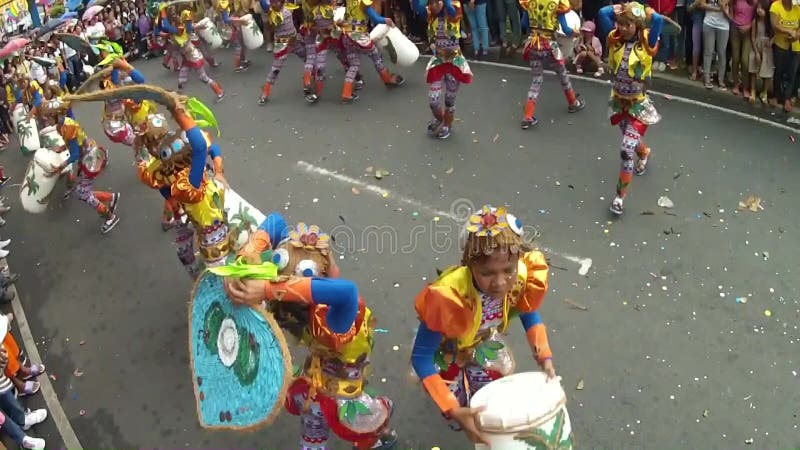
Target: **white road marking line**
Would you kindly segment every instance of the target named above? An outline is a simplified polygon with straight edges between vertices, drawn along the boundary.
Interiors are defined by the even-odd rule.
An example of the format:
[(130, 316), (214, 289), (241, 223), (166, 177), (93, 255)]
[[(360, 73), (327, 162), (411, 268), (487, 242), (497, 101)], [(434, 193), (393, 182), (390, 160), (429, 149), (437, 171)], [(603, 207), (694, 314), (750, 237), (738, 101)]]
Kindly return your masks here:
[[(648, 89), (648, 94), (663, 98), (669, 101), (675, 101), (717, 111), (736, 116), (745, 119), (795, 133), (800, 133), (800, 129), (781, 123), (763, 118), (755, 115), (742, 112), (716, 105), (688, 98), (678, 96)], [(483, 61), (470, 61), (470, 65), (483, 65), (515, 70), (522, 71), (529, 71), (531, 68), (511, 64)], [(570, 74), (570, 78), (578, 79), (587, 82), (609, 86), (610, 84), (608, 80)], [(555, 72), (548, 70), (543, 71), (549, 75), (555, 75)]]
[[(64, 411), (51, 383), (49, 376), (45, 373), (37, 379), (41, 386), (40, 391), (46, 402), (49, 417), (54, 421), (64, 443), (65, 449), (74, 450), (85, 448), (80, 443)], [(22, 339), (24, 347), (29, 356), (29, 361), (43, 362), (39, 353), (20, 300), (20, 295), (15, 285), (11, 285), (8, 289), (15, 294), (12, 303), (14, 318)], [(0, 263), (0, 268), (8, 267), (7, 262), (3, 259)]]
[[(382, 187), (365, 182), (361, 180), (320, 167), (304, 161), (299, 161), (295, 164), (302, 170), (312, 175), (320, 177), (329, 177), (342, 183), (357, 186), (362, 189), (382, 196), (386, 198), (390, 198), (413, 207), (417, 210), (424, 211), (433, 216), (444, 217), (459, 223), (464, 220), (453, 213), (441, 210), (430, 206), (420, 201), (391, 191)], [(576, 256), (560, 252), (547, 247), (539, 246), (542, 251), (555, 255), (579, 265), (579, 269), (578, 273), (582, 276), (587, 275), (593, 263), (591, 258)]]

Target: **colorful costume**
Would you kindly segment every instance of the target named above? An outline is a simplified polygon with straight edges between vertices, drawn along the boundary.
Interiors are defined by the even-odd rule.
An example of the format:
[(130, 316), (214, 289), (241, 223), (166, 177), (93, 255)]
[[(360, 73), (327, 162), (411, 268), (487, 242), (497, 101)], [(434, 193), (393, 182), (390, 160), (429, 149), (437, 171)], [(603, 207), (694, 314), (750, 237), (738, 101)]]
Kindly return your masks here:
[[(429, 86), (428, 93), (429, 104), (434, 118), (428, 125), (428, 133), (442, 139), (447, 139), (450, 135), (455, 113), (455, 101), (461, 83), (468, 84), (472, 83), (472, 73), (468, 64), (462, 53), (459, 43), (461, 32), (462, 7), (458, 0), (444, 0), (444, 6), (441, 11), (436, 11), (430, 6), (423, 6), (420, 0), (414, 0), (416, 9), (419, 15), (427, 18), (428, 24), (428, 34), (434, 53), (426, 68), (426, 80)], [(443, 89), (445, 98), (441, 98)]]
[(172, 26), (167, 18), (162, 19), (161, 28), (170, 33), (172, 40), (181, 52), (182, 60), (178, 77), (178, 91), (183, 90), (185, 84), (188, 79), (189, 70), (195, 71), (202, 82), (208, 84), (217, 97), (217, 101), (221, 100), (225, 95), (223, 90), (219, 84), (209, 77), (205, 69), (205, 60), (203, 55), (192, 42), (191, 36), (194, 32), (191, 12), (184, 10), (181, 14), (182, 25), (178, 27)]
[(293, 21), (292, 11), (298, 9), (298, 5), (286, 3), (282, 0), (270, 0), (269, 6), (266, 0), (259, 0), (262, 8), (268, 16), (269, 22), (274, 30), (274, 49), (272, 65), (262, 89), (259, 103), (264, 104), (268, 100), (272, 87), (275, 83), (286, 59), (292, 52), (304, 61), (303, 85), (305, 97), (314, 96), (311, 100), (317, 100), (311, 83), (314, 69), (314, 56), (308, 59), (306, 45), (302, 36), (298, 34)]
[(163, 27), (164, 22), (169, 23), (169, 12), (165, 3), (159, 7), (153, 32), (153, 44), (152, 49), (158, 51), (163, 50), (164, 54), (162, 66), (169, 70), (178, 71), (181, 65), (181, 58), (179, 49), (170, 37), (170, 34)]
[[(637, 24), (637, 31), (632, 40), (625, 40), (616, 28), (608, 34), (609, 64), (610, 72), (614, 78), (609, 109), (609, 116), (611, 124), (619, 127), (622, 133), (621, 157), (622, 161), (616, 191), (616, 197), (611, 204), (611, 211), (616, 214), (623, 214), (623, 202), (634, 172), (638, 175), (644, 174), (650, 150), (642, 141), (648, 127), (660, 121), (661, 117), (646, 92), (645, 82), (650, 79), (653, 59), (658, 50), (659, 38), (664, 19), (649, 8), (645, 8), (635, 2), (626, 5), (618, 14), (627, 16), (625, 20), (634, 20)], [(605, 30), (610, 30), (615, 19), (615, 10), (612, 5), (601, 9), (599, 16)], [(638, 156), (639, 162), (634, 165), (634, 154)], [(649, 19), (649, 28), (645, 28), (645, 23)]]
[(88, 137), (70, 110), (64, 111), (69, 107), (57, 99), (50, 101), (43, 106), (44, 114), (57, 117), (57, 129), (64, 142), (70, 156), (61, 167), (54, 168), (54, 173), (60, 173), (66, 166), (78, 162), (77, 177), (74, 187), (80, 200), (92, 207), (104, 221), (101, 227), (101, 233), (105, 234), (112, 230), (119, 221), (119, 217), (115, 212), (121, 194), (102, 191), (93, 190), (94, 179), (102, 173), (108, 161), (108, 157), (106, 149), (99, 145), (92, 139)]
[[(130, 146), (132, 145), (135, 137), (133, 126), (126, 121), (126, 111), (124, 100), (118, 99), (110, 99), (105, 102), (102, 117), (103, 128), (106, 135), (112, 142), (119, 143)], [(120, 75), (120, 69), (115, 67), (111, 72), (109, 77), (101, 81), (101, 87), (104, 89), (111, 89), (123, 85), (123, 80)], [(134, 83), (139, 84), (144, 83), (143, 75), (124, 62), (124, 71)]]
[(242, 27), (231, 14), (230, 0), (217, 0), (217, 9), (221, 16), (222, 21), (231, 28), (231, 34), (230, 43), (234, 48), (234, 64), (236, 72), (241, 72), (249, 67), (250, 63), (246, 58), (245, 50), (242, 33), (243, 33)]
[[(204, 60), (212, 67), (219, 67), (221, 64), (212, 53), (212, 51), (208, 44), (202, 39), (200, 37), (197, 32), (198, 30), (194, 23), (193, 13), (190, 11), (184, 11), (189, 14), (187, 15), (182, 14), (182, 18), (183, 26), (189, 31), (190, 41), (202, 55)], [(192, 27), (187, 27), (187, 22), (192, 22)]]
[[(187, 215), (194, 229), (183, 223), (178, 224), (176, 231), (179, 258), (191, 277), (196, 278), (203, 268), (200, 261), (196, 261), (194, 248), (195, 230), (199, 235), (199, 250), (207, 267), (223, 265), (229, 250), (228, 231), (224, 209), (224, 191), (214, 180), (207, 176), (205, 169), (206, 158), (213, 145), (208, 134), (203, 131), (188, 114), (178, 111), (173, 113), (185, 137), (171, 131), (161, 140), (157, 157), (137, 164), (139, 180), (154, 189), (158, 189), (166, 199), (172, 199), (180, 205)], [(222, 170), (221, 159), (215, 158), (215, 166)]]
[[(369, 356), (372, 350), (374, 321), (369, 310), (358, 295), (339, 298), (339, 305), (330, 305), (320, 301), (313, 287), (302, 303), (288, 303), (286, 295), (276, 295), (268, 283), (266, 299), (279, 325), (300, 339), (301, 344), (308, 346), (310, 354), (299, 377), (290, 386), (286, 399), (285, 407), (290, 413), (301, 417), (303, 426), (301, 449), (325, 449), (331, 431), (345, 441), (352, 442), (357, 449), (389, 448), (397, 442), (395, 433), (387, 429), (393, 406), (392, 401), (384, 396), (368, 392), (366, 377), (370, 367)], [(271, 213), (239, 253), (246, 258), (259, 261), (263, 252), (271, 250), (267, 255), (278, 267), (280, 276), (313, 277), (311, 282), (320, 281), (339, 283), (344, 280), (323, 280), (317, 277), (338, 278), (338, 268), (328, 254), (330, 237), (320, 232), (318, 227), (300, 223), (295, 227), (287, 227), (283, 217), (276, 213)], [(355, 311), (354, 317), (342, 311)]]
[(341, 25), (342, 33), (340, 38), (347, 60), (347, 69), (341, 97), (343, 101), (348, 102), (355, 100), (358, 96), (353, 94), (354, 86), (360, 67), (360, 54), (367, 54), (373, 62), (376, 70), (386, 86), (401, 86), (404, 82), (403, 76), (392, 74), (385, 65), (380, 50), (371, 40), (368, 28), (368, 19), (374, 24), (384, 24), (386, 20), (376, 12), (372, 6), (372, 0), (345, 0), (345, 12), (344, 21)]
[[(503, 337), (512, 318), (519, 316), (536, 359), (541, 365), (552, 356), (545, 328), (538, 311), (547, 292), (548, 267), (543, 254), (537, 251), (523, 253), (517, 248), (518, 259), (515, 277), (510, 281), (510, 289), (504, 298), (494, 298), (478, 290), (471, 269), (466, 264), (450, 268), (443, 272), (437, 280), (425, 287), (415, 300), (415, 306), (420, 322), (411, 357), (413, 369), (422, 381), (424, 387), (444, 415), (459, 407), (468, 407), (471, 395), (490, 382), (514, 372), (515, 360)], [(504, 208), (484, 207), (482, 211), (472, 216), (467, 228), (469, 239), (486, 244), (481, 254), (487, 255), (493, 239), (510, 230), (521, 238), (522, 230), (518, 220), (505, 212)]]
[(524, 108), (524, 117), (521, 123), (522, 128), (526, 129), (538, 123), (533, 114), (543, 81), (544, 63), (552, 63), (559, 78), (568, 103), (568, 111), (572, 113), (579, 111), (585, 107), (585, 102), (578, 98), (572, 86), (566, 69), (564, 56), (555, 37), (559, 24), (566, 35), (571, 36), (575, 30), (570, 29), (565, 17), (571, 8), (568, 0), (521, 0), (520, 5), (528, 12), (530, 23), (530, 36), (525, 42), (523, 54), (524, 59), (530, 62), (532, 76), (532, 80)]

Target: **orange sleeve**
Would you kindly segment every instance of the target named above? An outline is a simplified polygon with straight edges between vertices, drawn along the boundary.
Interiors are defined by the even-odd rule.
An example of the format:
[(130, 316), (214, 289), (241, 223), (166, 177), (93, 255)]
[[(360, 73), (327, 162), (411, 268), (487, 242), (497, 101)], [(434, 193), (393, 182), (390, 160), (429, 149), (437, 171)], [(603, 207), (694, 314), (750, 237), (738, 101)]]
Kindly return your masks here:
[(419, 318), (430, 330), (440, 333), (447, 338), (454, 339), (466, 335), (473, 326), (474, 316), (473, 312), (453, 288), (446, 286), (426, 286), (420, 294), (415, 298), (415, 308)]
[(522, 313), (532, 312), (538, 310), (547, 292), (548, 282), (548, 267), (544, 255), (538, 251), (533, 251), (523, 254), (523, 261), (527, 268), (527, 278), (524, 292), (520, 300), (516, 306), (517, 310)]
[(554, 357), (551, 351), (548, 338), (544, 324), (540, 323), (530, 327), (526, 333), (527, 340), (534, 353), (536, 358), (539, 363), (543, 363), (546, 359)]
[(309, 277), (299, 277), (281, 282), (275, 282), (267, 281), (265, 284), (265, 298), (268, 300), (283, 301), (310, 304), (314, 303), (311, 293), (311, 283), (313, 279)]
[(69, 141), (77, 138), (79, 128), (77, 124), (68, 122), (66, 122), (61, 126), (60, 133), (64, 141)]
[(428, 376), (422, 380), (423, 385), (425, 389), (442, 412), (446, 414), (460, 406), (458, 401), (447, 385), (439, 374), (434, 374)]
[(151, 188), (156, 189), (163, 188), (164, 184), (157, 180), (153, 172), (148, 170), (147, 163), (142, 163), (137, 164), (137, 175), (140, 181), (144, 184)]

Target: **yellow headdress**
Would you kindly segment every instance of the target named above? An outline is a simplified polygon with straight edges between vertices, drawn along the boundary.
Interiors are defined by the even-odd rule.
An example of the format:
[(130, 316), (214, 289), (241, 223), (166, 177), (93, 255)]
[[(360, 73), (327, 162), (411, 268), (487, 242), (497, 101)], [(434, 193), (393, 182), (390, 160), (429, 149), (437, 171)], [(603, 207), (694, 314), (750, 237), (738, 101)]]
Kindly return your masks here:
[(502, 249), (516, 254), (529, 249), (523, 238), (523, 231), (522, 222), (515, 216), (508, 213), (504, 207), (495, 208), (487, 204), (470, 217), (465, 230), (467, 234), (464, 246), (464, 253), (462, 259), (462, 264), (467, 264), (476, 258), (490, 254), (497, 249)]

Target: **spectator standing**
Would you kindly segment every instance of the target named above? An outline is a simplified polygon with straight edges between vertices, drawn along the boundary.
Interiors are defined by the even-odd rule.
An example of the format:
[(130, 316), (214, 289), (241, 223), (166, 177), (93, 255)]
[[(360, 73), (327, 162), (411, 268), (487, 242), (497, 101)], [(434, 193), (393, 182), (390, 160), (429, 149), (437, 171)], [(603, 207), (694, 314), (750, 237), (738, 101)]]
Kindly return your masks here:
[(489, 28), (487, 20), (487, 0), (467, 0), (464, 5), (464, 9), (471, 29), (474, 54), (475, 58), (479, 60), (483, 59), (488, 55), (489, 39)]
[(718, 88), (723, 91), (727, 90), (725, 83), (725, 75), (727, 63), (727, 47), (729, 38), (730, 22), (730, 5), (729, 0), (699, 0), (698, 6), (705, 11), (703, 26), (703, 58), (704, 84), (707, 89), (712, 89), (713, 85), (711, 81), (711, 66), (715, 50), (717, 56)]
[(772, 31), (770, 21), (767, 16), (771, 0), (759, 0), (757, 6), (756, 13), (751, 30), (752, 46), (749, 58), (750, 86), (750, 102), (754, 104), (757, 90), (757, 80), (761, 78), (762, 86), (762, 90), (759, 96), (763, 104), (767, 104), (769, 98), (774, 98), (773, 84), (772, 80), (774, 75), (775, 66), (773, 60), (773, 52), (771, 47), (772, 37)]
[(777, 0), (772, 3), (769, 10), (772, 29), (774, 34), (773, 43), (775, 70), (773, 85), (778, 102), (783, 105), (784, 111), (791, 112), (791, 98), (793, 94), (791, 90), (795, 83), (795, 79), (800, 63), (798, 57), (800, 50), (800, 6), (794, 5), (792, 0)]
[[(522, 42), (520, 12), (518, 5), (518, 0), (499, 0), (495, 3), (496, 8), (499, 32), (502, 43), (501, 56), (513, 56), (519, 48)], [(511, 31), (511, 36), (509, 37), (506, 26), (507, 22), (507, 17), (510, 21)]]
[(751, 30), (758, 0), (733, 0), (732, 6), (733, 14), (730, 38), (732, 54), (732, 62), (731, 67), (733, 83), (732, 93), (738, 96), (741, 88), (746, 98), (750, 98), (750, 86), (749, 57), (751, 50)]
[[(673, 33), (669, 33), (662, 32), (661, 38), (657, 54), (654, 59), (653, 68), (660, 72), (666, 71), (667, 62), (673, 60), (675, 49), (675, 42), (678, 36)], [(677, 0), (649, 0), (647, 3), (653, 10), (664, 17), (669, 17), (674, 19), (674, 14), (677, 3)]]

